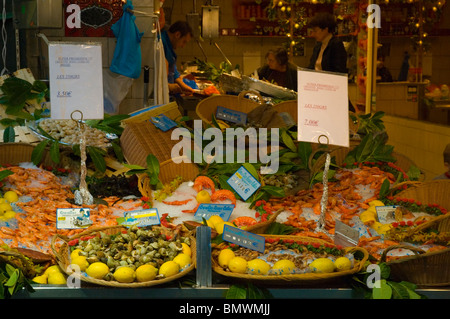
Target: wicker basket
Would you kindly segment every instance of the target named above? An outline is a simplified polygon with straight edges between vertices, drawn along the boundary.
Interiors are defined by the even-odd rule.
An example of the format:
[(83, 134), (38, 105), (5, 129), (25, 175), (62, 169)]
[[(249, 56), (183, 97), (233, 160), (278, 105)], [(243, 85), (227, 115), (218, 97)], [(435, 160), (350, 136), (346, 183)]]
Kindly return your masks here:
[[(263, 99), (259, 93), (252, 91), (242, 91), (238, 96), (232, 95), (215, 95), (207, 98), (198, 103), (196, 109), (196, 113), (202, 121), (206, 124), (211, 125), (212, 121), (212, 116), (216, 114), (217, 107), (220, 106), (233, 110), (245, 113), (248, 113), (263, 103)], [(253, 94), (259, 97), (259, 103), (244, 97), (248, 94)]]
[[(221, 245), (225, 245), (227, 243), (222, 243), (213, 249), (212, 256), (212, 260), (213, 270), (217, 273), (224, 276), (245, 281), (255, 281), (259, 283), (282, 284), (307, 284), (328, 282), (337, 280), (358, 272), (362, 270), (366, 261), (368, 260), (369, 256), (368, 252), (363, 247), (350, 247), (345, 249), (345, 253), (352, 253), (361, 252), (363, 255), (363, 259), (355, 263), (353, 268), (349, 270), (339, 272), (327, 273), (308, 273), (300, 274), (278, 275), (255, 275), (234, 273), (223, 269), (218, 263), (218, 256), (222, 247)], [(321, 239), (301, 236), (281, 235), (261, 235), (267, 238), (277, 238), (285, 240), (290, 240), (313, 243), (324, 244), (331, 244)]]
[(427, 181), (419, 183), (414, 186), (402, 191), (395, 195), (395, 197), (413, 199), (421, 202), (425, 204), (438, 204), (443, 207), (448, 211), (450, 211), (450, 180), (434, 180), (432, 181)]
[[(324, 149), (317, 149), (310, 155), (309, 162), (309, 166), (313, 174), (323, 169), (326, 159), (326, 153), (322, 154), (313, 162), (314, 156), (319, 152), (324, 152)], [(341, 166), (348, 154), (355, 146), (351, 146), (349, 147), (333, 147), (329, 150), (331, 158), (335, 157), (336, 165)], [(408, 172), (411, 166), (418, 167), (413, 161), (406, 156), (397, 152), (392, 152), (392, 157), (396, 158), (395, 165), (402, 169), (404, 172)], [(419, 180), (424, 181), (425, 177), (424, 173), (421, 173)]]
[(278, 216), (282, 211), (282, 208), (271, 215), (269, 219), (267, 221), (258, 223), (250, 226), (245, 229), (246, 231), (257, 234), (264, 234), (268, 227), (276, 220)]
[(281, 113), (285, 112), (289, 114), (296, 123), (298, 123), (298, 104), (297, 100), (291, 100), (289, 101), (284, 101), (280, 103), (274, 105), (274, 109), (279, 113)]
[(391, 275), (394, 280), (411, 282), (420, 287), (440, 287), (450, 285), (450, 248), (430, 252), (426, 252), (421, 249), (408, 245), (393, 245), (384, 250), (380, 260), (381, 262), (385, 262), (387, 254), (390, 250), (401, 248), (410, 250), (414, 252), (414, 256), (400, 258), (386, 263), (391, 268)]
[[(198, 176), (200, 172), (200, 168), (196, 164), (192, 163), (184, 162), (177, 163), (172, 160), (174, 159), (170, 159), (160, 163), (160, 171), (159, 178), (161, 183), (165, 184), (169, 183), (179, 176), (185, 181), (192, 181)], [(143, 196), (150, 197), (152, 190), (150, 183), (150, 180), (147, 174), (141, 174), (138, 179), (138, 183), (139, 190)], [(183, 159), (183, 156), (178, 159)]]
[[(10, 164), (11, 165), (17, 165), (21, 163), (26, 163), (31, 162), (31, 156), (35, 146), (31, 144), (21, 142), (19, 143), (0, 143), (0, 165)], [(45, 151), (41, 164), (54, 167), (58, 167), (58, 165), (51, 160), (50, 155), (48, 150)]]
[[(69, 276), (74, 276), (82, 281), (92, 284), (104, 286), (127, 288), (147, 287), (164, 284), (178, 279), (186, 275), (195, 268), (196, 253), (195, 244), (195, 239), (187, 233), (191, 238), (192, 264), (182, 271), (175, 275), (167, 278), (153, 280), (145, 282), (121, 283), (114, 281), (110, 281), (92, 278), (92, 277), (82, 275), (76, 272), (71, 272), (67, 269), (70, 264), (70, 256), (68, 242), (72, 240), (81, 238), (81, 237), (101, 232), (108, 234), (115, 234), (126, 228), (119, 225), (117, 226), (101, 227), (89, 229), (70, 238), (64, 236), (56, 235), (52, 238), (51, 247), (56, 260), (61, 269)], [(58, 247), (58, 241), (62, 241), (62, 244)]]

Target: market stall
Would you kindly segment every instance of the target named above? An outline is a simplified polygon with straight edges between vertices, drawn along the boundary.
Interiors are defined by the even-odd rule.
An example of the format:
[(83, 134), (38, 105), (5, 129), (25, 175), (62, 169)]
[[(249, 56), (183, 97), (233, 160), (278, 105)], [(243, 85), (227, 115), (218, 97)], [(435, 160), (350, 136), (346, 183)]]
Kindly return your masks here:
[(371, 80), (363, 84), (368, 90), (366, 112), (348, 112), (347, 86), (327, 82), (329, 75), (347, 83), (347, 77), (341, 74), (317, 72), (325, 77), (306, 88), (323, 96), (331, 96), (330, 101), (307, 104), (310, 111), (330, 110), (328, 102), (339, 107), (327, 116), (339, 130), (339, 142), (335, 144), (332, 133), (307, 141), (300, 139), (299, 128), (305, 123), (314, 130), (320, 130), (317, 119), (300, 122), (304, 106), (300, 102), (300, 93), (253, 77), (239, 74), (226, 62), (219, 67), (196, 60), (196, 70), (184, 74), (185, 83), (195, 87), (195, 94), (180, 95), (172, 102), (149, 106), (145, 95), (142, 109), (125, 114), (107, 115), (95, 102), (96, 96), (82, 86), (81, 96), (91, 98), (82, 111), (62, 112), (77, 91), (58, 90), (58, 95), (50, 95), (49, 87), (26, 68), (2, 77), (0, 109), (3, 141), (0, 145), (0, 298), (33, 299), (49, 298), (202, 299), (365, 299), (397, 299), (450, 298), (450, 180), (428, 181), (415, 162), (391, 146), (383, 122), (384, 112), (371, 112)]
[[(433, 294), (433, 289), (448, 287), (448, 229), (449, 189), (447, 181), (421, 181), (421, 172), (413, 163), (396, 154), (373, 124), (381, 120), (353, 115), (352, 128), (358, 133), (349, 149), (295, 141), (295, 125), (288, 125), (278, 114), (290, 110), (282, 103), (279, 107), (237, 96), (227, 103), (224, 96), (206, 98), (197, 110), (201, 122), (193, 129), (185, 125), (177, 108), (172, 106), (146, 109), (133, 115), (107, 117), (102, 121), (86, 121), (91, 130), (85, 162), (76, 150), (77, 140), (69, 139), (81, 129), (76, 120), (54, 120), (42, 118), (24, 124), (36, 139), (34, 143), (2, 143), (2, 194), (1, 257), (3, 262), (20, 270), (24, 276), (18, 285), (37, 287), (37, 297), (45, 292), (38, 287), (55, 286), (54, 294), (72, 282), (82, 288), (77, 293), (86, 297), (101, 287), (103, 296), (115, 296), (116, 289), (152, 288), (144, 291), (150, 296), (159, 289), (169, 298), (178, 293), (208, 295), (210, 289), (231, 290), (242, 282), (251, 282), (256, 286), (267, 287), (282, 299), (294, 288), (299, 298), (311, 288), (332, 287), (331, 294), (339, 298), (353, 298), (350, 281), (356, 276), (366, 277), (368, 265), (391, 268), (391, 276), (381, 279), (384, 285), (397, 285), (401, 282), (410, 282), (400, 287), (418, 297), (417, 292), (424, 291)], [(262, 175), (259, 169), (271, 163), (260, 158), (253, 162), (239, 162), (238, 154), (229, 161), (219, 161), (217, 156), (227, 156), (218, 149), (225, 145), (227, 129), (254, 129), (276, 128), (281, 134), (269, 137), (266, 147), (280, 146), (266, 153), (279, 155), (278, 172)], [(186, 136), (211, 133), (224, 137), (223, 144), (216, 144), (216, 152), (204, 153), (209, 141), (202, 137), (200, 145), (189, 142), (183, 146), (194, 147), (192, 161), (178, 161), (171, 152), (178, 143), (169, 138), (177, 128)], [(75, 202), (76, 194), (83, 186), (81, 175), (84, 163), (86, 167), (85, 183), (94, 200), (88, 204)], [(205, 266), (212, 270), (212, 282), (206, 286), (196, 286), (196, 278)], [(218, 118), (234, 105), (247, 120), (244, 126), (234, 117)], [(198, 242), (198, 227), (210, 229), (206, 242)], [(272, 114), (269, 122), (254, 112), (260, 108)], [(195, 145), (201, 149), (203, 157), (195, 161)], [(2, 89), (7, 93), (11, 80), (5, 79)], [(329, 170), (325, 189), (322, 177), (325, 169)], [(116, 133), (113, 138), (99, 133), (112, 130)], [(178, 282), (185, 282), (186, 288), (172, 287)], [(209, 262), (198, 258), (206, 253), (209, 252)], [(244, 145), (244, 150), (251, 154), (251, 143)], [(323, 209), (320, 204), (325, 195), (327, 200)], [(19, 288), (18, 297), (28, 295)], [(185, 154), (179, 153), (180, 159), (189, 159)], [(324, 157), (328, 154), (331, 159), (329, 164)]]

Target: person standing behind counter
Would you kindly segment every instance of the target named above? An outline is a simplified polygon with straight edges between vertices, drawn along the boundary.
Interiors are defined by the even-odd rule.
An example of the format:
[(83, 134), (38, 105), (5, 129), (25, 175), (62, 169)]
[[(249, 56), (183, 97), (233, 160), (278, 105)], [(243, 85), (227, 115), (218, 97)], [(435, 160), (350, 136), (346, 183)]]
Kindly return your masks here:
[(312, 35), (318, 43), (314, 47), (308, 68), (310, 69), (319, 70), (342, 73), (348, 73), (347, 64), (347, 53), (342, 42), (334, 34), (336, 27), (336, 21), (334, 16), (329, 13), (319, 13), (308, 23), (312, 30), (311, 36)]
[(185, 91), (189, 93), (194, 93), (193, 89), (184, 83), (178, 70), (176, 65), (177, 61), (177, 56), (175, 50), (182, 48), (190, 41), (193, 35), (192, 29), (186, 21), (177, 21), (167, 28), (164, 28), (161, 33), (161, 38), (164, 48), (166, 60), (168, 78), (169, 88), (169, 94), (173, 95), (181, 93)]
[(297, 68), (293, 64), (288, 61), (288, 55), (287, 51), (283, 48), (276, 48), (268, 51), (265, 56), (266, 60), (266, 64), (257, 70), (258, 75), (259, 79), (267, 81), (275, 84), (292, 90), (297, 91)]

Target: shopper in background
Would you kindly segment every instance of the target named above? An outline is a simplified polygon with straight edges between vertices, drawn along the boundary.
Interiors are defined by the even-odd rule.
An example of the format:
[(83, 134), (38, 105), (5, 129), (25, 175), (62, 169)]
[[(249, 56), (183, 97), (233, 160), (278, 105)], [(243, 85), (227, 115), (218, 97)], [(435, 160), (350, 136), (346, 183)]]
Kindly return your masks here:
[[(336, 27), (336, 19), (331, 13), (322, 12), (315, 15), (308, 24), (312, 31), (311, 36), (313, 36), (317, 42), (313, 49), (313, 51), (308, 68), (320, 71), (326, 71), (348, 74), (347, 63), (347, 53), (341, 40), (337, 37), (334, 34)], [(356, 111), (350, 100), (349, 101), (349, 111), (354, 112)]]
[(166, 59), (169, 89), (169, 93), (172, 95), (178, 94), (183, 92), (194, 93), (193, 89), (184, 83), (179, 71), (178, 72), (176, 64), (177, 62), (177, 57), (176, 50), (184, 47), (191, 39), (193, 35), (192, 29), (186, 21), (177, 21), (168, 27), (164, 28), (161, 33), (161, 38), (163, 43)]
[(287, 51), (283, 48), (278, 48), (276, 49), (272, 49), (267, 52), (265, 57), (266, 61), (266, 64), (257, 70), (258, 76), (260, 80), (264, 80), (282, 87), (297, 91), (297, 68), (294, 64), (290, 63)]
[(448, 144), (444, 150), (443, 155), (444, 164), (447, 170), (446, 172), (440, 175), (435, 177), (433, 180), (448, 179), (450, 179), (450, 144)]
[(311, 34), (317, 42), (313, 49), (313, 51), (308, 68), (311, 69), (343, 73), (347, 73), (347, 53), (341, 40), (334, 35), (336, 27), (336, 22), (335, 18), (332, 14), (323, 12), (318, 14), (312, 18), (308, 25), (312, 30)]

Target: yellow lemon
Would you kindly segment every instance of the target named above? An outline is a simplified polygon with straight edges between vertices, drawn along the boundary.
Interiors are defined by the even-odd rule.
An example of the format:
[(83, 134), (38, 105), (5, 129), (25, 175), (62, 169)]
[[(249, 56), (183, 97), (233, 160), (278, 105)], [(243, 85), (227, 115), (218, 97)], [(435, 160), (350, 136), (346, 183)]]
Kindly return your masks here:
[(105, 263), (101, 262), (95, 262), (91, 264), (90, 264), (86, 270), (87, 275), (93, 278), (98, 279), (103, 279), (109, 272), (109, 268)]
[(293, 262), (290, 260), (284, 259), (280, 259), (282, 260), (278, 260), (273, 266), (272, 269), (274, 273), (280, 275), (284, 275), (292, 273), (295, 269), (296, 268), (294, 262)]
[(247, 272), (254, 275), (266, 275), (270, 269), (271, 268), (269, 264), (265, 261), (261, 259), (257, 258), (247, 262)]
[(50, 273), (57, 272), (61, 273), (61, 270), (59, 266), (57, 265), (53, 265), (49, 267), (44, 271), (44, 275), (47, 275), (47, 277)]
[(0, 204), (5, 202), (7, 201), (3, 198), (0, 198)]
[(341, 271), (350, 270), (352, 267), (352, 262), (346, 257), (339, 257), (335, 260), (334, 264), (336, 268), (337, 271)]
[(15, 218), (16, 213), (13, 211), (12, 210), (4, 212), (3, 217), (4, 219), (8, 219)]
[(226, 130), (225, 129), (230, 127), (227, 123), (221, 120), (217, 120), (217, 124), (218, 124), (220, 129), (222, 130)]
[(192, 261), (190, 256), (187, 255), (183, 253), (181, 253), (177, 255), (173, 260), (175, 262), (180, 265), (180, 269), (182, 269), (190, 265)]
[(87, 263), (87, 258), (84, 256), (76, 256), (76, 257), (72, 259), (71, 264), (74, 264), (79, 266), (80, 267), (80, 271), (86, 271), (86, 270), (89, 265), (88, 261)]
[(18, 196), (16, 192), (12, 191), (7, 191), (6, 193), (5, 191), (3, 198), (7, 201), (11, 203), (18, 201)]
[(165, 277), (169, 277), (175, 275), (179, 272), (180, 268), (179, 264), (172, 260), (173, 261), (168, 261), (162, 264), (160, 268), (159, 269), (159, 274), (164, 276)]
[(235, 225), (230, 222), (224, 222), (216, 224), (215, 229), (219, 235), (223, 233), (224, 229), (224, 225), (228, 225), (233, 227), (237, 227)]
[(204, 190), (202, 190), (196, 195), (196, 199), (198, 203), (210, 203), (211, 199), (211, 197), (208, 191)]
[(130, 283), (134, 281), (136, 277), (136, 275), (135, 270), (131, 268), (126, 266), (122, 266), (122, 267), (117, 268), (114, 273), (113, 276), (115, 280), (121, 283)]
[(229, 260), (228, 267), (230, 270), (231, 271), (235, 273), (245, 273), (247, 269), (247, 261), (243, 258), (238, 256)]
[(190, 256), (192, 255), (191, 248), (185, 243), (180, 244), (182, 245), (182, 253), (186, 254), (186, 255)]
[(228, 267), (228, 264), (231, 259), (235, 257), (235, 253), (230, 249), (226, 248), (228, 249), (222, 249), (220, 253), (219, 252), (218, 261), (220, 266), (224, 268)]
[(374, 200), (370, 202), (369, 201), (369, 206), (375, 206), (373, 207), (380, 206), (385, 206), (384, 203), (379, 200)]
[(365, 224), (371, 224), (375, 222), (376, 222), (376, 214), (373, 212), (367, 210), (360, 214), (360, 220)]
[(146, 264), (139, 266), (136, 270), (136, 277), (137, 281), (142, 282), (153, 280), (156, 276), (158, 272), (157, 267), (156, 269), (153, 265), (147, 264)]
[(44, 274), (43, 275), (37, 276), (32, 279), (33, 282), (40, 284), (47, 284), (47, 282), (48, 276)]
[(213, 223), (209, 220), (207, 220), (206, 223), (206, 225), (212, 228), (213, 229), (215, 229), (215, 227)]
[(321, 273), (330, 273), (334, 271), (335, 270), (335, 266), (332, 260), (328, 259), (330, 258), (321, 257), (314, 260), (309, 266), (309, 267), (312, 272)]
[(6, 202), (4, 202), (0, 204), (0, 211), (4, 212), (8, 211), (12, 211), (13, 210), (12, 206), (8, 203)]
[(82, 250), (78, 248), (74, 250), (73, 250), (70, 255), (71, 260), (74, 259), (74, 258), (79, 256), (79, 254)]
[(216, 225), (220, 223), (222, 223), (225, 221), (218, 215), (211, 215), (209, 219), (208, 218), (208, 222), (210, 222), (214, 227), (214, 229)]
[(64, 275), (60, 272), (53, 272), (48, 275), (48, 281), (47, 279), (48, 284), (59, 285), (67, 284), (66, 283), (66, 279)]

